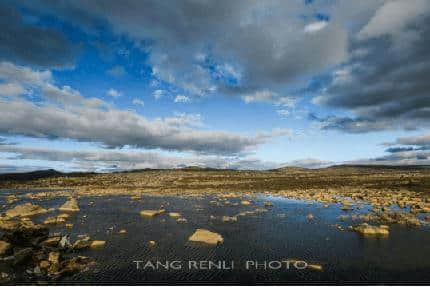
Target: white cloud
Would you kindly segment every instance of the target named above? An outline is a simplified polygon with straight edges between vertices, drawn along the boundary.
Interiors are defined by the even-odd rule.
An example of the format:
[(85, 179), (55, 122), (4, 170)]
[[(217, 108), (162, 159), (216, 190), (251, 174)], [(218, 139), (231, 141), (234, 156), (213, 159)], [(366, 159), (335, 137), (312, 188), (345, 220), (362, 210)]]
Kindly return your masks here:
[(377, 37), (387, 34), (396, 34), (401, 32), (401, 31), (411, 20), (415, 20), (419, 17), (424, 15), (430, 11), (430, 2), (427, 0), (410, 0), (406, 1), (402, 0), (397, 0), (393, 1), (386, 1), (386, 3), (376, 11), (374, 15), (368, 23), (361, 29), (357, 35), (358, 39), (364, 40), (368, 38)]
[(304, 32), (307, 33), (315, 33), (325, 28), (328, 24), (328, 22), (326, 21), (317, 21), (319, 22), (314, 22), (309, 24), (304, 27)]
[(144, 106), (144, 101), (140, 99), (134, 98), (132, 102), (133, 104), (137, 105)]
[(107, 95), (113, 97), (113, 98), (117, 98), (123, 95), (122, 94), (122, 93), (112, 88), (107, 91)]
[[(135, 112), (115, 108), (100, 99), (83, 97), (80, 92), (68, 86), (60, 88), (46, 81), (49, 77), (42, 80), (28, 75), (41, 75), (30, 69), (9, 64), (8, 65), (14, 73), (8, 78), (14, 82), (19, 82), (29, 86), (32, 82), (40, 85), (32, 92), (40, 92), (43, 102), (34, 103), (26, 99), (0, 100), (0, 133), (27, 136), (41, 138), (65, 138), (88, 142), (98, 143), (111, 148), (127, 146), (150, 149), (162, 149), (172, 151), (186, 151), (204, 154), (233, 155), (243, 155), (254, 151), (258, 146), (278, 136), (282, 136), (281, 132), (277, 130), (267, 133), (261, 133), (255, 136), (249, 136), (219, 131), (199, 130), (195, 128), (202, 126), (201, 115), (183, 114), (176, 114), (175, 116), (150, 120)], [(51, 74), (42, 72), (42, 76)], [(0, 77), (2, 76), (0, 66)]]
[(159, 89), (158, 89), (154, 91), (153, 94), (154, 98), (157, 100), (161, 98), (164, 94), (164, 91)]
[(0, 84), (0, 95), (3, 96), (8, 96), (12, 97), (27, 93), (27, 91), (23, 86), (18, 83), (8, 83), (4, 84)]
[(247, 103), (261, 102), (270, 103), (277, 105), (289, 107), (291, 108), (295, 106), (295, 100), (291, 98), (287, 97), (279, 97), (278, 94), (268, 90), (264, 90), (262, 91), (258, 91), (252, 94), (248, 94), (241, 97)]
[(288, 117), (290, 115), (290, 111), (285, 109), (281, 109), (283, 110), (277, 110), (277, 114), (283, 117)]
[(177, 103), (189, 103), (191, 101), (189, 97), (181, 95), (177, 95), (175, 98), (174, 102)]

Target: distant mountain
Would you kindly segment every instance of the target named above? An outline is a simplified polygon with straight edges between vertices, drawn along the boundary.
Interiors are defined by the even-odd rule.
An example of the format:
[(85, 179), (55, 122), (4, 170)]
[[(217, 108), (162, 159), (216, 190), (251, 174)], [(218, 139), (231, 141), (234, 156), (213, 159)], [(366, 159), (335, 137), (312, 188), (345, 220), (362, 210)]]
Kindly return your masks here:
[(49, 169), (47, 170), (42, 170), (29, 172), (19, 173), (14, 173), (0, 174), (0, 180), (32, 180), (42, 178), (60, 176), (64, 174), (53, 169)]

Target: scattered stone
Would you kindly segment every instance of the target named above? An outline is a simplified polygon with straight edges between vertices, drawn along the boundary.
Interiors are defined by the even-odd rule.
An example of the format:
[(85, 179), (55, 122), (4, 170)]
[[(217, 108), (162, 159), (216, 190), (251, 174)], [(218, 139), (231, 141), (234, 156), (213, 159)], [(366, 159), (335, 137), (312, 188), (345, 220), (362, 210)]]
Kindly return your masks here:
[(6, 216), (11, 218), (16, 217), (28, 217), (36, 215), (43, 214), (48, 212), (48, 210), (37, 205), (34, 205), (30, 203), (25, 203), (27, 204), (19, 205), (10, 210), (6, 211)]
[(247, 200), (243, 200), (242, 199), (241, 204), (247, 206), (252, 204), (252, 202)]
[(47, 239), (41, 243), (44, 246), (49, 246), (54, 247), (58, 246), (59, 243), (61, 239), (61, 236), (53, 236), (55, 237), (51, 237)]
[(181, 214), (176, 212), (169, 212), (169, 217), (174, 218), (180, 218), (181, 216)]
[(72, 245), (69, 240), (69, 236), (67, 235), (63, 236), (62, 235), (60, 242), (59, 241), (59, 246), (64, 249), (65, 248), (72, 248)]
[(365, 236), (388, 236), (389, 234), (389, 228), (387, 225), (375, 226), (370, 225), (366, 223), (362, 223), (362, 224), (351, 226), (350, 229), (361, 234)]
[(6, 197), (6, 201), (8, 204), (12, 204), (20, 200), (15, 196), (17, 195), (9, 195)]
[(140, 215), (149, 217), (153, 217), (161, 214), (165, 212), (165, 210), (164, 209), (161, 209), (157, 210), (142, 210), (140, 213)]
[(237, 216), (223, 216), (222, 219), (223, 222), (237, 222)]
[(273, 203), (269, 201), (265, 201), (267, 202), (264, 202), (264, 206), (267, 207), (272, 207), (273, 205)]
[(122, 234), (127, 234), (127, 230), (123, 229), (122, 229), (117, 233)]
[(55, 217), (50, 217), (46, 218), (44, 222), (42, 222), (46, 225), (57, 224), (61, 224), (65, 222), (65, 218), (61, 217), (57, 217), (59, 216)]
[(99, 240), (95, 240), (91, 242), (90, 247), (91, 248), (97, 248), (101, 247), (105, 245), (106, 241)]
[(183, 218), (179, 218), (175, 221), (177, 221), (177, 223), (187, 223), (187, 219)]
[(220, 234), (204, 229), (197, 229), (194, 234), (190, 236), (188, 240), (190, 241), (197, 242), (201, 242), (213, 245), (215, 245), (219, 243), (223, 243), (224, 239), (223, 238)]
[(11, 244), (5, 241), (0, 240), (0, 255), (4, 255), (8, 253), (8, 252), (11, 248)]
[(78, 203), (78, 201), (74, 198), (72, 197), (62, 205), (59, 209), (60, 211), (71, 212), (79, 212), (80, 210)]
[(39, 267), (42, 269), (47, 269), (49, 268), (51, 264), (50, 262), (46, 260), (42, 260), (41, 262), (40, 260)]

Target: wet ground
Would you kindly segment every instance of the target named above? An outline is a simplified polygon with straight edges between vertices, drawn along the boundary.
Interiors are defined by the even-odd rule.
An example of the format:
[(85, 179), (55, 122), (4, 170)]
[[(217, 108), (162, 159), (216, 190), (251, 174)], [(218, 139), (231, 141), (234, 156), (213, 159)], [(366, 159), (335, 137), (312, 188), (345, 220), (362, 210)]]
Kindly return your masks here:
[[(129, 196), (111, 196), (107, 197), (79, 197), (80, 212), (74, 214), (66, 223), (74, 223), (73, 229), (66, 229), (64, 225), (52, 226), (51, 232), (69, 233), (73, 242), (78, 234), (88, 234), (93, 239), (106, 240), (106, 245), (101, 249), (81, 251), (80, 255), (90, 256), (98, 262), (90, 271), (62, 279), (62, 283), (102, 283), (199, 282), (234, 282), (238, 283), (267, 282), (293, 283), (298, 282), (325, 282), (329, 283), (356, 282), (430, 282), (430, 227), (410, 228), (398, 225), (391, 225), (389, 238), (365, 238), (356, 233), (347, 230), (347, 226), (360, 222), (347, 220), (343, 223), (337, 219), (340, 215), (367, 212), (367, 206), (349, 211), (342, 211), (339, 204), (332, 204), (326, 209), (322, 204), (281, 198), (261, 196), (249, 197), (253, 204), (246, 206), (240, 204), (236, 206), (225, 205), (225, 201), (213, 196), (199, 197), (159, 197), (143, 196), (141, 201), (132, 200)], [(187, 241), (198, 227), (219, 233), (224, 237), (224, 243), (214, 247)], [(138, 213), (144, 209), (158, 209), (163, 204), (168, 212), (180, 212), (189, 222), (180, 224), (166, 214), (151, 218), (143, 217)], [(264, 200), (274, 203), (267, 211), (251, 216), (239, 216), (237, 222), (226, 223), (221, 220), (224, 215), (232, 216), (244, 211), (253, 211), (264, 208)], [(279, 262), (288, 259), (302, 260), (310, 264), (321, 264), (324, 270), (300, 269), (283, 263), (279, 269)], [(189, 268), (190, 261), (205, 262), (225, 261), (225, 268), (208, 270)], [(66, 201), (66, 197), (55, 197), (49, 199), (31, 202), (47, 208), (52, 207), (57, 208)], [(14, 206), (29, 201), (20, 195), (20, 201), (11, 205), (4, 206), (4, 195), (11, 193), (24, 195), (28, 190), (19, 192), (3, 190), (0, 199), (1, 213)], [(142, 267), (149, 261), (154, 264), (159, 262), (165, 265), (155, 270), (150, 266)], [(33, 218), (35, 222), (41, 222), (55, 212)], [(228, 198), (231, 203), (239, 203), (243, 198)], [(345, 227), (344, 231), (338, 230), (333, 224), (339, 224)], [(305, 217), (312, 212), (314, 220), (310, 221)], [(120, 229), (126, 229), (128, 234), (119, 234)], [(149, 240), (155, 240), (155, 247), (148, 244)], [(166, 260), (172, 264), (169, 268), (165, 268)], [(138, 270), (136, 261), (140, 261)]]

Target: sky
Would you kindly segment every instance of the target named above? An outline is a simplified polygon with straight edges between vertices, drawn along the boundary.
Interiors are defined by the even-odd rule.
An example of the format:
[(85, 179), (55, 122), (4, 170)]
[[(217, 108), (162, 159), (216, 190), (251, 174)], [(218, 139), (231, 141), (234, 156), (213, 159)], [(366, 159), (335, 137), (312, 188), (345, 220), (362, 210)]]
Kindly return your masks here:
[(17, 1), (1, 0), (0, 5), (0, 173), (19, 172), (51, 168), (61, 171), (93, 171), (102, 172), (149, 168), (179, 168), (187, 166), (240, 169), (270, 169), (285, 166), (317, 168), (340, 164), (430, 165), (430, 157), (430, 0), (362, 0), (358, 1), (320, 0), (263, 1), (257, 0), (177, 0), (173, 1), (131, 0), (118, 1), (112, 0), (51, 0)]

